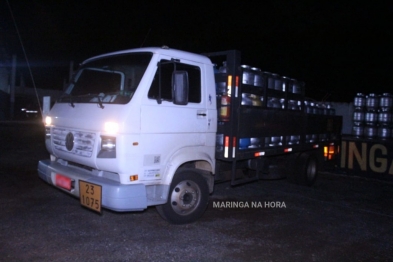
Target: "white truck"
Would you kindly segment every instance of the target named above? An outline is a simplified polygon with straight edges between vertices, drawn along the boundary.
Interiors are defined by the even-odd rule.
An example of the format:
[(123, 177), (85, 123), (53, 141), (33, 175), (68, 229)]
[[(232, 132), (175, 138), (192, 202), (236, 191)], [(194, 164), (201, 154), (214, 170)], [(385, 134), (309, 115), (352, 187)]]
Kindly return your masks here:
[(318, 105), (304, 98), (304, 85), (298, 81), (245, 66), (240, 64), (240, 52), (234, 50), (201, 55), (162, 47), (125, 50), (93, 57), (83, 62), (67, 89), (44, 117), (46, 147), (50, 155), (50, 159), (38, 161), (38, 176), (50, 184), (80, 199), (80, 205), (101, 213), (103, 208), (121, 212), (130, 211), (141, 211), (150, 206), (155, 206), (162, 217), (172, 223), (179, 224), (193, 222), (204, 213), (216, 181), (231, 180), (232, 185), (265, 178), (287, 177), (298, 184), (310, 185), (315, 181), (318, 165), (324, 160), (333, 158), (338, 151), (341, 127), (341, 117), (335, 116), (327, 105)]

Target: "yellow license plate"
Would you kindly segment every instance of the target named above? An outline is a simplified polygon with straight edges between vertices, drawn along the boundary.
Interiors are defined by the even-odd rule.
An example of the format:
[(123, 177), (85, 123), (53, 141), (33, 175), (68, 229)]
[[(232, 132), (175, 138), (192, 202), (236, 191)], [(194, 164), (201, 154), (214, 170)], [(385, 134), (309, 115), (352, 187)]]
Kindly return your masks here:
[(101, 213), (102, 199), (102, 186), (96, 184), (90, 183), (80, 180), (79, 179), (79, 183), (80, 201), (81, 205), (90, 209), (97, 212)]

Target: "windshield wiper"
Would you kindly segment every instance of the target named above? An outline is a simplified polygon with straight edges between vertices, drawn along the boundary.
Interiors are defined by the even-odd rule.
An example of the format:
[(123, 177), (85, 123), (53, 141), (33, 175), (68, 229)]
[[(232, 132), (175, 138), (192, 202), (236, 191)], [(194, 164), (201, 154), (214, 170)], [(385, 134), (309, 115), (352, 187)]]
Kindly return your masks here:
[(98, 100), (98, 104), (101, 109), (104, 109), (104, 106), (101, 99), (101, 96), (99, 96), (103, 93), (101, 93), (96, 96)]
[(69, 100), (70, 106), (74, 108), (75, 106), (75, 105), (72, 98), (74, 97), (70, 94), (66, 94), (66, 93), (62, 95), (59, 100), (62, 101), (64, 101), (62, 100), (66, 97), (70, 99)]

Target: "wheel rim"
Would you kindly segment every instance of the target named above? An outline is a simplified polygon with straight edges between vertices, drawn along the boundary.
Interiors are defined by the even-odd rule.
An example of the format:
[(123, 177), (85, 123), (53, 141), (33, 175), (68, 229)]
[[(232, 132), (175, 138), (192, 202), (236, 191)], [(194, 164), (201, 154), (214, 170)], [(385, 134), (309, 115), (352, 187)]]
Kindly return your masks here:
[(177, 214), (182, 215), (187, 215), (195, 211), (196, 208), (198, 207), (201, 200), (200, 189), (198, 185), (194, 182), (190, 180), (185, 180), (177, 184), (173, 189), (171, 195), (171, 205), (173, 209)]

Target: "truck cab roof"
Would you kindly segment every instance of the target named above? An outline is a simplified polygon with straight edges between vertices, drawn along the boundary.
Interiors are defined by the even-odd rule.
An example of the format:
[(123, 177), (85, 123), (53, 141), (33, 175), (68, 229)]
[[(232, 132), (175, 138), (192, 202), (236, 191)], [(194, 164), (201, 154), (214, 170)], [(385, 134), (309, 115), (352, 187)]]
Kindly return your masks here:
[(178, 50), (176, 49), (172, 49), (166, 46), (162, 46), (164, 47), (149, 47), (130, 49), (113, 52), (108, 53), (92, 57), (82, 62), (82, 65), (91, 61), (105, 57), (110, 56), (123, 54), (141, 52), (150, 52), (154, 54), (161, 54), (165, 55), (170, 56), (176, 59), (185, 59), (206, 64), (212, 64), (212, 63), (209, 58), (205, 56), (185, 51)]

